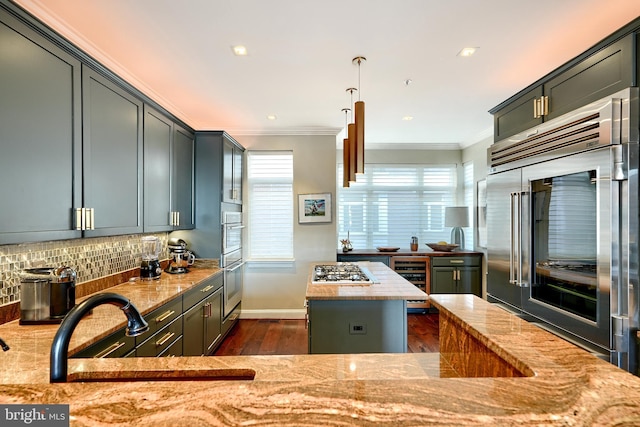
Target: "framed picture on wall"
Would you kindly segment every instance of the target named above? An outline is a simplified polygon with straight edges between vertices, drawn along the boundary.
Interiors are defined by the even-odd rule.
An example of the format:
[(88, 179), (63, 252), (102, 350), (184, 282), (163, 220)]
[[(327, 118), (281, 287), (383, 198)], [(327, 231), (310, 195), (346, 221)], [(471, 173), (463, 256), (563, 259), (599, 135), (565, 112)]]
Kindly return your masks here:
[(320, 193), (316, 194), (299, 194), (298, 206), (299, 216), (299, 223), (330, 223), (332, 219), (331, 193)]

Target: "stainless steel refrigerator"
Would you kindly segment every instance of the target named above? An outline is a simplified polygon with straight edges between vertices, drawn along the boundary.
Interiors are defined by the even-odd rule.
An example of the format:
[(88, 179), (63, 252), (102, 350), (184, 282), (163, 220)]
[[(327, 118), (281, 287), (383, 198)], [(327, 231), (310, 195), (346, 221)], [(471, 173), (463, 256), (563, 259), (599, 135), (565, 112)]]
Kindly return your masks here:
[(626, 370), (637, 372), (635, 332), (638, 328), (638, 88), (630, 88), (493, 145), (489, 149), (490, 172), (487, 179), (488, 299), (589, 350)]

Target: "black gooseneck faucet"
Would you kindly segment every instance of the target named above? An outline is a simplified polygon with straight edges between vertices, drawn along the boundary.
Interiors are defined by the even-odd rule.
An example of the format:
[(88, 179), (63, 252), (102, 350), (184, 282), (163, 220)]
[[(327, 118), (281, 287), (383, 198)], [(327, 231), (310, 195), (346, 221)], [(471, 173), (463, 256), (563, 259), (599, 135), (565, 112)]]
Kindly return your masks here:
[(136, 336), (148, 331), (149, 327), (147, 323), (142, 317), (140, 313), (130, 301), (121, 295), (113, 293), (103, 293), (94, 295), (85, 300), (70, 310), (63, 320), (53, 340), (50, 356), (50, 383), (66, 382), (67, 378), (68, 364), (68, 348), (72, 334), (81, 319), (92, 309), (103, 304), (110, 304), (115, 305), (122, 309), (127, 318), (126, 336)]
[(0, 338), (0, 349), (1, 347), (3, 351), (8, 351), (10, 348), (2, 338)]

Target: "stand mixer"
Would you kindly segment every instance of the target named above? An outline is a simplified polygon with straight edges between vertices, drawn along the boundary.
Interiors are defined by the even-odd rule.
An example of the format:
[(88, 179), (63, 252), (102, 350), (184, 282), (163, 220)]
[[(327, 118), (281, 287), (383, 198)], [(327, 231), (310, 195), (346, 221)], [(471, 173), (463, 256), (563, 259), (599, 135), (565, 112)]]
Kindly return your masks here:
[(144, 236), (142, 239), (142, 255), (140, 276), (142, 280), (150, 280), (159, 279), (162, 271), (159, 259), (159, 255), (161, 250), (161, 246), (159, 238), (152, 236)]
[(193, 265), (195, 258), (194, 254), (186, 249), (187, 244), (184, 240), (176, 238), (170, 238), (168, 242), (169, 256), (169, 264), (165, 270), (167, 273), (178, 274), (187, 273), (188, 271), (187, 267)]

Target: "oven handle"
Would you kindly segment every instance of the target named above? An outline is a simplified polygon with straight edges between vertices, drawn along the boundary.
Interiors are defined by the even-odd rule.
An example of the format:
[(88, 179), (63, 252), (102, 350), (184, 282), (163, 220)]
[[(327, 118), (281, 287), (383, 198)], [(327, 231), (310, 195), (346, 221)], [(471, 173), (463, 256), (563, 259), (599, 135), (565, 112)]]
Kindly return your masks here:
[(243, 225), (226, 225), (226, 228), (229, 229), (242, 229), (246, 227)]
[(229, 268), (225, 270), (228, 272), (232, 272), (243, 266), (245, 263), (245, 261), (243, 261), (241, 262), (233, 267), (234, 268)]

